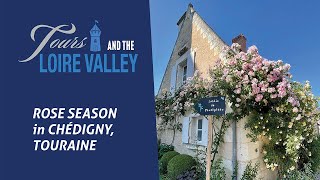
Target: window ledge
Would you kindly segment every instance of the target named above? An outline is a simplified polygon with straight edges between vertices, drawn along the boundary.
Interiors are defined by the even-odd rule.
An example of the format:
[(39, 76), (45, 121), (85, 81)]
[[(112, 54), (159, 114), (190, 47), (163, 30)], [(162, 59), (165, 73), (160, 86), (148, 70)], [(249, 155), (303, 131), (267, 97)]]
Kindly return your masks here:
[(189, 143), (187, 144), (183, 144), (187, 147), (186, 148), (193, 150), (196, 150), (200, 147), (207, 147), (201, 144), (193, 144)]

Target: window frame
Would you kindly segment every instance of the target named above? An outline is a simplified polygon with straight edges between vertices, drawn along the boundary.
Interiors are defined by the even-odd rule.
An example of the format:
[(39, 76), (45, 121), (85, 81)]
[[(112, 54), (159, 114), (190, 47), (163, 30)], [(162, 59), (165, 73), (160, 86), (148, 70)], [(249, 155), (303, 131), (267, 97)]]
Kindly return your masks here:
[(183, 67), (182, 65), (182, 84), (185, 84), (187, 80), (187, 75), (188, 67), (186, 63)]
[[(196, 140), (198, 142), (202, 142), (203, 138), (202, 136), (203, 130), (203, 118), (199, 117), (201, 118), (197, 118), (196, 121), (197, 121), (196, 136), (197, 137)], [(201, 128), (199, 128), (199, 126), (201, 123)], [(200, 136), (200, 141), (199, 138), (199, 134)], [(198, 123), (201, 122), (200, 124)]]

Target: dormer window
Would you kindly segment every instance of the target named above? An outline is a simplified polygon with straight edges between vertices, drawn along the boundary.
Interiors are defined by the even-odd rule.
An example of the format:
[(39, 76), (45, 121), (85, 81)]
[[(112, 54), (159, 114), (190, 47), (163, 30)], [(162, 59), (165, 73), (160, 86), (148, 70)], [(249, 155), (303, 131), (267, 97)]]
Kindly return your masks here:
[(188, 50), (188, 49), (185, 45), (178, 53), (179, 56), (181, 56), (187, 52)]
[(185, 53), (174, 62), (175, 64), (172, 65), (170, 82), (170, 90), (173, 94), (174, 91), (178, 89), (186, 83), (188, 78), (193, 76), (194, 70), (194, 54), (189, 51), (191, 50), (189, 50)]
[(178, 88), (185, 84), (187, 80), (188, 76), (188, 70), (187, 63), (187, 59), (184, 60), (178, 64), (177, 68), (176, 66), (177, 74), (176, 85)]

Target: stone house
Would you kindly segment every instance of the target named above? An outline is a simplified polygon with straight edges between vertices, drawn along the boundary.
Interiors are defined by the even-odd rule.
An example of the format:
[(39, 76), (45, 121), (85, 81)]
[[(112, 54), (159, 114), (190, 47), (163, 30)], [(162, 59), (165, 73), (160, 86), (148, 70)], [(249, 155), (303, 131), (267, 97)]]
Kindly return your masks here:
[[(208, 72), (210, 68), (218, 58), (223, 46), (227, 45), (201, 17), (194, 9), (190, 3), (187, 10), (177, 22), (179, 33), (170, 58), (163, 78), (160, 87), (159, 92), (165, 90), (169, 90), (173, 91), (183, 84), (187, 78), (193, 76), (196, 69), (205, 77), (209, 76)], [(262, 142), (252, 142), (246, 136), (247, 132), (244, 128), (245, 119), (241, 119), (232, 130), (231, 126), (228, 128), (224, 138), (224, 142), (219, 149), (219, 156), (223, 159), (223, 163), (226, 169), (228, 179), (231, 179), (233, 169), (232, 158), (235, 157), (238, 163), (238, 178), (239, 180), (245, 168), (250, 160), (252, 163), (259, 162), (260, 166), (258, 173), (259, 177), (267, 180), (276, 179), (276, 172), (269, 171), (265, 166), (262, 157)], [(196, 114), (188, 113), (185, 117), (177, 117), (182, 126), (182, 131), (173, 132), (173, 130), (167, 129), (163, 131), (158, 131), (158, 139), (163, 143), (172, 144), (177, 152), (194, 156), (196, 156), (199, 148), (206, 149), (208, 138), (208, 120), (204, 117)], [(241, 45), (241, 50), (246, 51), (246, 39), (243, 35), (239, 35), (231, 41)], [(161, 119), (157, 117), (157, 123), (161, 123)], [(233, 132), (236, 132), (236, 137), (234, 141)], [(218, 126), (218, 122), (214, 122), (214, 126)], [(232, 152), (235, 145), (236, 153)], [(227, 112), (231, 109), (227, 107)]]

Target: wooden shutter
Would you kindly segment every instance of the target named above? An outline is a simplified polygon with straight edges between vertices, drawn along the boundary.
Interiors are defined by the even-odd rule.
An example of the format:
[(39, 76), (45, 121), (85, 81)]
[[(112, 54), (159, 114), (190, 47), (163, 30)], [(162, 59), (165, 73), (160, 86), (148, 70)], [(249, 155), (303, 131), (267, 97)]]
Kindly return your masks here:
[(177, 73), (177, 65), (174, 65), (171, 70), (171, 77), (170, 82), (171, 80), (170, 87), (170, 92), (172, 92), (172, 94), (175, 90), (176, 83)]
[(189, 56), (188, 54), (187, 63), (187, 77), (192, 77), (194, 74), (194, 53), (190, 52)]
[(189, 130), (190, 118), (188, 117), (183, 117), (182, 130), (182, 143), (189, 143)]
[(204, 118), (202, 121), (202, 138), (201, 145), (206, 146), (207, 146), (208, 142), (208, 120)]

